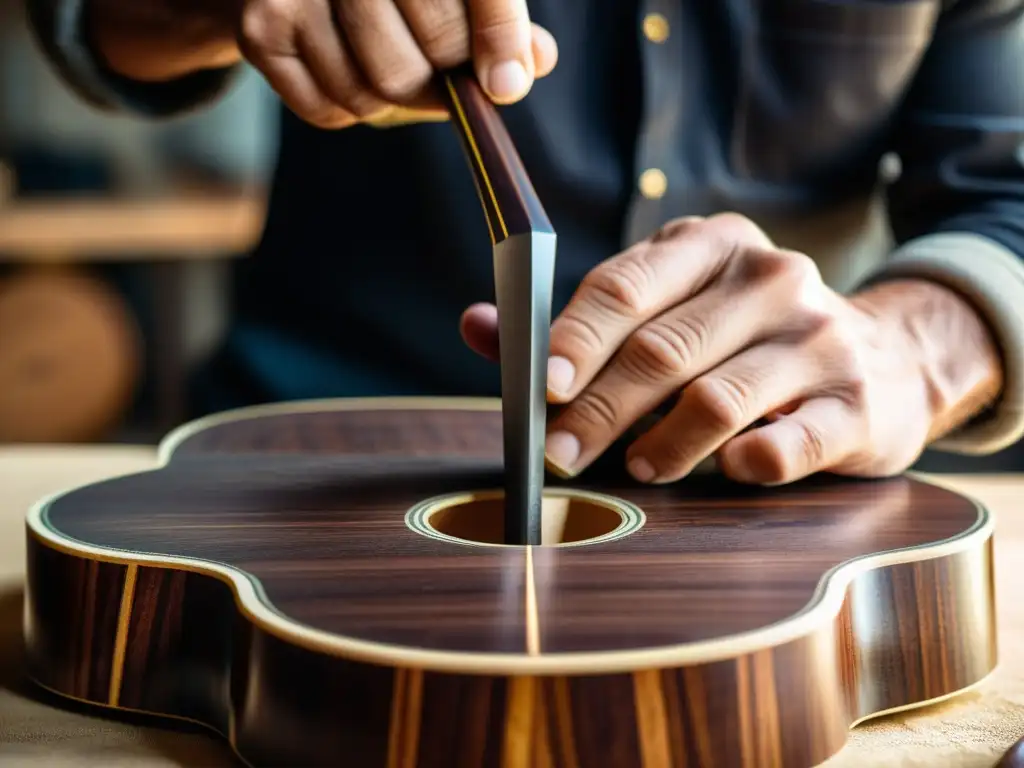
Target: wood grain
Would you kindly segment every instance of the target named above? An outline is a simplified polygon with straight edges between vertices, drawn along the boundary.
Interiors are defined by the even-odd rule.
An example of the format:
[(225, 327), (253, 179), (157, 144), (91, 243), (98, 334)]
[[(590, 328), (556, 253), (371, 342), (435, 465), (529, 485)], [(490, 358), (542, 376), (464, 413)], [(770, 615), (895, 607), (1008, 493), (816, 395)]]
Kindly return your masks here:
[(540, 232), (553, 233), (553, 229), (497, 109), (485, 94), (470, 70), (458, 69), (442, 75), (439, 91), (451, 115), (451, 121), (465, 152), (487, 221), (492, 241), (496, 245), (512, 237)]
[[(905, 476), (873, 483), (818, 479), (776, 489), (742, 489), (712, 478), (647, 488), (607, 470), (577, 478), (576, 486), (628, 500), (645, 510), (647, 524), (626, 538), (575, 548), (463, 546), (418, 535), (403, 524), (405, 511), (426, 496), (501, 485), (500, 411), (451, 402), (430, 407), (393, 403), (255, 412), (185, 430), (170, 441), (165, 467), (77, 489), (40, 508), (46, 528), (30, 527), (27, 634), (31, 675), (42, 684), (72, 697), (107, 705), (127, 562), (137, 566), (118, 694), (118, 706), (198, 720), (218, 730), (253, 765), (452, 766), (812, 766), (839, 750), (851, 724), (877, 713), (952, 695), (982, 680), (996, 664), (991, 535), (979, 506), (950, 491)], [(536, 593), (537, 649), (529, 650), (525, 592), (531, 575)], [(246, 605), (228, 572), (256, 579), (263, 604)], [(877, 567), (834, 569), (895, 550), (908, 550)], [(842, 583), (831, 610), (822, 610), (829, 573)], [(352, 652), (316, 640), (324, 636), (352, 642)]]

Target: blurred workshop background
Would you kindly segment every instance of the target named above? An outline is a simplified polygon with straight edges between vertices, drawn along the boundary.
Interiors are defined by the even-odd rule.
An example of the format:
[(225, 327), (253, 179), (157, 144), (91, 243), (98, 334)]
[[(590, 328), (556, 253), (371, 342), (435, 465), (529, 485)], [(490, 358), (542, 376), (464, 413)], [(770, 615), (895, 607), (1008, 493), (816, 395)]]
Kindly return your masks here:
[(100, 113), (78, 100), (61, 84), (37, 50), (17, 1), (0, 0), (0, 442), (152, 442), (185, 417), (185, 376), (191, 365), (214, 345), (226, 314), (225, 268), (230, 260), (244, 257), (261, 233), (266, 185), (276, 152), (278, 101), (261, 79), (250, 71), (238, 79), (231, 94), (212, 109), (170, 121), (151, 123)]
[[(0, 0), (0, 444), (100, 442), (153, 443), (186, 418), (186, 381), (191, 367), (214, 347), (230, 309), (227, 297), (227, 265), (247, 254), (261, 234), (266, 191), (276, 154), (279, 101), (252, 70), (236, 81), (231, 93), (212, 108), (181, 118), (155, 123), (101, 113), (82, 103), (61, 84), (37, 50), (17, 1)], [(1021, 471), (1024, 467), (1024, 445), (983, 459), (928, 454), (917, 468), (935, 471)]]

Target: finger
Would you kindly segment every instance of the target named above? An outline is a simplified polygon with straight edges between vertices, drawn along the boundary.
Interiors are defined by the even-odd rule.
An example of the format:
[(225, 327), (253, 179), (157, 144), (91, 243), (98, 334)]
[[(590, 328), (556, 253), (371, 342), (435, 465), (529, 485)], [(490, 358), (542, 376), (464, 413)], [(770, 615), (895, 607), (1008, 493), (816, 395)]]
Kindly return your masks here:
[(394, 0), (423, 53), (436, 69), (447, 69), (468, 61), (471, 55), (469, 19), (464, 0), (433, 0), (429, 2), (422, 0)]
[(471, 349), (485, 358), (493, 362), (499, 362), (498, 314), (496, 306), (488, 303), (473, 304), (463, 313), (460, 323), (460, 331), (464, 340)]
[(340, 26), (365, 78), (378, 97), (393, 104), (408, 105), (428, 89), (434, 70), (408, 26), (402, 14), (391, 0), (334, 0), (335, 12)]
[(346, 40), (337, 33), (330, 7), (324, 3), (309, 3), (303, 18), (303, 27), (297, 38), (297, 50), (322, 92), (341, 108), (362, 120), (370, 120), (393, 109), (393, 105), (376, 95), (364, 77)]
[(715, 368), (685, 388), (676, 406), (656, 425), (635, 442), (627, 452), (627, 466), (634, 477), (643, 482), (672, 482), (686, 475), (727, 441), (766, 415), (829, 383), (819, 357), (804, 348), (786, 344), (772, 343), (752, 347)]
[(545, 77), (552, 72), (558, 62), (558, 48), (555, 39), (551, 33), (537, 24), (532, 24), (532, 52), (536, 78)]
[(574, 373), (563, 381), (549, 375), (549, 398), (555, 402), (565, 402), (576, 396), (608, 362), (620, 346), (634, 331), (670, 308), (690, 298), (711, 282), (735, 248), (729, 232), (717, 221), (691, 217), (674, 221), (653, 237), (606, 261), (587, 274), (565, 308), (551, 325), (550, 354), (554, 365)]
[(822, 397), (806, 401), (790, 414), (772, 423), (733, 438), (719, 451), (719, 466), (726, 475), (741, 482), (775, 485), (792, 482), (820, 471), (826, 471), (855, 453), (862, 442), (860, 421), (850, 406), (838, 398)]
[[(578, 443), (578, 455), (567, 465), (571, 455), (549, 456), (550, 464), (574, 472), (594, 459), (638, 420), (693, 380), (697, 391), (717, 385), (715, 376), (745, 380), (764, 375), (755, 366), (778, 366), (773, 354), (786, 359), (795, 357), (791, 348), (777, 344), (740, 353), (768, 327), (758, 324), (773, 297), (757, 286), (724, 296), (726, 289), (714, 287), (648, 323), (627, 339), (613, 359), (579, 394), (569, 401), (548, 431), (571, 433)], [(658, 450), (670, 452), (653, 464), (649, 481), (664, 473), (678, 474), (687, 472), (681, 446), (663, 447), (665, 425), (646, 439)], [(549, 359), (549, 388), (557, 387), (566, 373), (557, 367), (560, 357)], [(552, 441), (564, 451), (575, 446), (562, 434)], [(704, 382), (697, 378), (731, 358), (734, 358)], [(698, 452), (706, 441), (688, 447)]]
[(354, 125), (359, 122), (359, 117), (341, 107), (322, 90), (316, 80), (301, 60), (293, 57), (268, 57), (261, 59), (249, 59), (253, 66), (260, 70), (270, 86), (279, 96), (284, 104), (303, 120), (318, 127), (326, 129), (338, 129)]
[(479, 83), (495, 102), (505, 104), (519, 100), (529, 92), (537, 73), (533, 53), (533, 27), (529, 18), (526, 0), (468, 0), (470, 28), (470, 44)]
[(322, 89), (299, 56), (298, 41), (302, 21), (297, 5), (285, 5), (278, 3), (253, 2), (246, 5), (240, 21), (239, 44), (243, 56), (261, 73), (286, 106), (302, 119), (323, 128), (337, 128), (356, 123), (358, 118), (334, 102)]

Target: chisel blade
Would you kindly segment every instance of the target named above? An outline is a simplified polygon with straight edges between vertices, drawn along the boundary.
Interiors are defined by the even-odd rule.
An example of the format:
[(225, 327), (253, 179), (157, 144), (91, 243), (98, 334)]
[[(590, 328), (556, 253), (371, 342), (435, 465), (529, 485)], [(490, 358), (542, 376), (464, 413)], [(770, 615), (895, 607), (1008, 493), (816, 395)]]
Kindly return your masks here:
[(556, 244), (556, 236), (552, 233), (535, 232), (511, 237), (494, 246), (494, 270), (499, 329), (505, 476), (505, 542), (536, 545), (541, 544), (542, 504), (545, 472), (546, 392)]

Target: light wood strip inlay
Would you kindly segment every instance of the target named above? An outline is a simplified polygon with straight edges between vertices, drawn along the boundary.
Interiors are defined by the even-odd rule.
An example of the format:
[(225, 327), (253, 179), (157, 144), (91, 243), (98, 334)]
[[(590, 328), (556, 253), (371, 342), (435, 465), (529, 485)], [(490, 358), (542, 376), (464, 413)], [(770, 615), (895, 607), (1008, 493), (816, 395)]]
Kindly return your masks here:
[(138, 566), (134, 564), (127, 566), (125, 574), (118, 617), (117, 630), (113, 652), (108, 699), (109, 705), (117, 707), (119, 702), (128, 636), (131, 624), (131, 616)]

